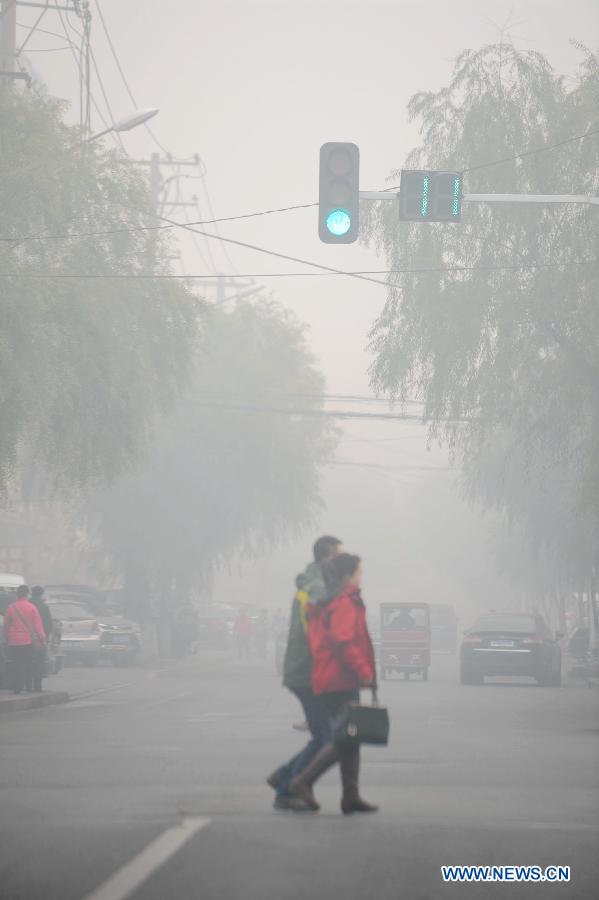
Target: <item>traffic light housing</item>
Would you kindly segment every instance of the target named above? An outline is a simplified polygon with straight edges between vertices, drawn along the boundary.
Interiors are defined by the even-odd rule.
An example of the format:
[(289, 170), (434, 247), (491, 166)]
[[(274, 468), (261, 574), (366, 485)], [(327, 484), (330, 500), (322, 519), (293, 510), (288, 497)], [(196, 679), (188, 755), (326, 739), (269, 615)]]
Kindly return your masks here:
[(399, 220), (407, 221), (459, 222), (461, 217), (461, 209), (463, 180), (462, 173), (454, 172), (419, 170), (402, 170), (401, 175), (399, 201)]
[(356, 242), (359, 234), (359, 149), (356, 144), (344, 142), (329, 142), (320, 147), (319, 186), (319, 236), (321, 241), (332, 244), (343, 244)]

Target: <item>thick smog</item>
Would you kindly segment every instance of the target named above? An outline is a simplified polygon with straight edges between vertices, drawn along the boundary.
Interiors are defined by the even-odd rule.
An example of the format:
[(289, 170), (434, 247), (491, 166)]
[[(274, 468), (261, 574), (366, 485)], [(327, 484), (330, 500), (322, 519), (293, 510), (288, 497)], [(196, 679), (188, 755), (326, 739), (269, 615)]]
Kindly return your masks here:
[(174, 0), (0, 0), (0, 897), (4, 900), (301, 900), (433, 900), (499, 898), (599, 898), (599, 571), (598, 10), (589, 0), (414, 2), (410, 0)]

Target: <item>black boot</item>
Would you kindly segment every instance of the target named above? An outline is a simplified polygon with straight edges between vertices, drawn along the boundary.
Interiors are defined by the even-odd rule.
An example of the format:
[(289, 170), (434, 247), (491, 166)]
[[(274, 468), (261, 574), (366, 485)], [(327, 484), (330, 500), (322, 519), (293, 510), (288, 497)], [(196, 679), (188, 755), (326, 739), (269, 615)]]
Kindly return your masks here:
[(333, 744), (327, 744), (316, 755), (309, 765), (290, 782), (289, 789), (291, 793), (301, 797), (312, 810), (317, 811), (320, 807), (314, 796), (312, 788), (314, 782), (332, 766), (336, 763), (339, 758), (337, 747)]
[(340, 764), (343, 792), (341, 807), (343, 814), (362, 813), (370, 813), (378, 811), (378, 807), (367, 803), (360, 797), (358, 788), (360, 759), (359, 745), (343, 751), (340, 757)]

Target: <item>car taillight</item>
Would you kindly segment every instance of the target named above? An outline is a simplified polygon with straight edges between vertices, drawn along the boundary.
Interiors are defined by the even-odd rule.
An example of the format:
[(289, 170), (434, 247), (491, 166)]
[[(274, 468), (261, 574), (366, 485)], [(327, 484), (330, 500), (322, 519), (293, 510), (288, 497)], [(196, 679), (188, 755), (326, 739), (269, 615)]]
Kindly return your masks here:
[(543, 639), (539, 637), (530, 637), (522, 639), (521, 643), (525, 645), (537, 645), (543, 643)]
[(478, 635), (473, 634), (469, 634), (464, 636), (463, 640), (463, 644), (479, 644), (482, 642), (482, 638)]

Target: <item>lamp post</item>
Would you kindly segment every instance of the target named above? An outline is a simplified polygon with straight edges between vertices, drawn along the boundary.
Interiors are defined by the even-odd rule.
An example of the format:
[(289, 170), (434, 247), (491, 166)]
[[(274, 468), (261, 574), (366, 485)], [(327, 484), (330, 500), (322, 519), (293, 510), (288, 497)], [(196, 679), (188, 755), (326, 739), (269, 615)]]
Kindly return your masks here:
[(88, 143), (112, 132), (124, 132), (129, 131), (138, 126), (145, 123), (160, 111), (156, 108), (149, 108), (138, 110), (114, 123), (109, 127), (102, 131), (92, 135), (84, 140), (83, 143)]

